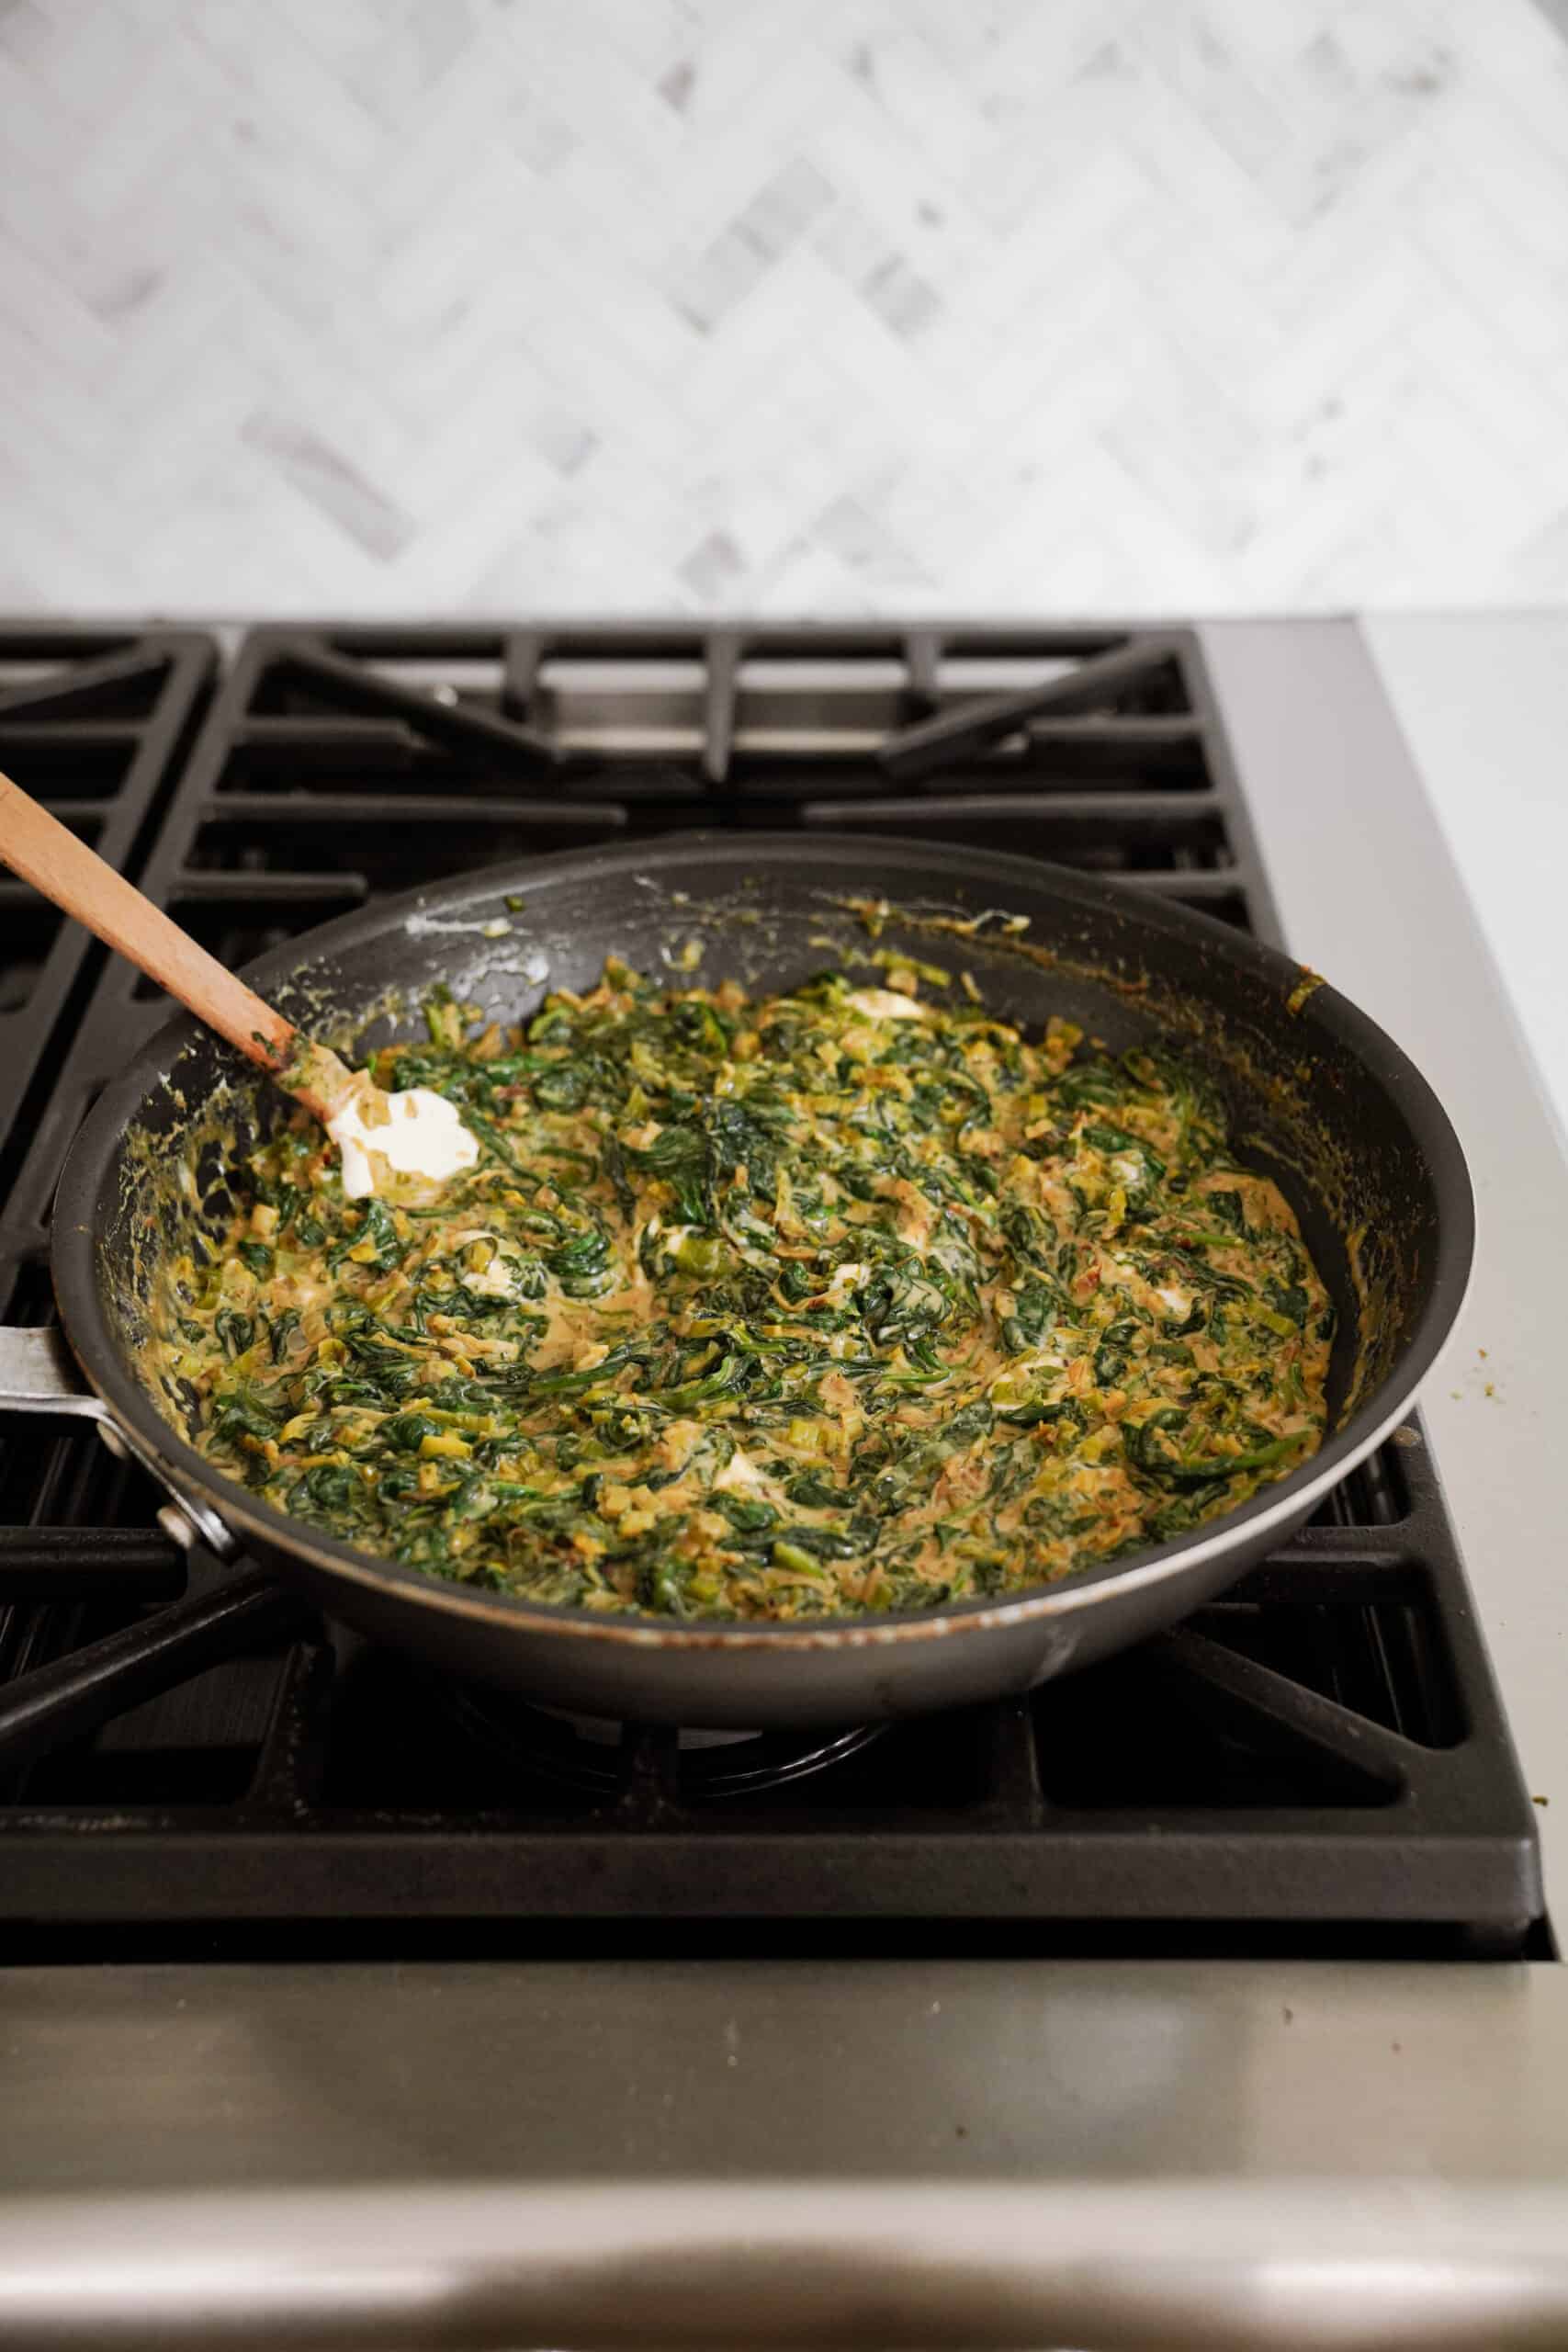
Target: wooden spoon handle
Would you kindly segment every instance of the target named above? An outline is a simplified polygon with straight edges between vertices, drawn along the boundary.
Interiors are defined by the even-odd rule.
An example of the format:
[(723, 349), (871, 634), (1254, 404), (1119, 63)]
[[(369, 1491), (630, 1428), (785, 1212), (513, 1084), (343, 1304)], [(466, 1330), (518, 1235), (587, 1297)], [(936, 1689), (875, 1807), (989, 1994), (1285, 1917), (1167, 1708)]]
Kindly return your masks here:
[(297, 1034), (292, 1026), (14, 782), (0, 774), (0, 858), (42, 894), (119, 952), (255, 1063), (276, 1074), (288, 1059)]

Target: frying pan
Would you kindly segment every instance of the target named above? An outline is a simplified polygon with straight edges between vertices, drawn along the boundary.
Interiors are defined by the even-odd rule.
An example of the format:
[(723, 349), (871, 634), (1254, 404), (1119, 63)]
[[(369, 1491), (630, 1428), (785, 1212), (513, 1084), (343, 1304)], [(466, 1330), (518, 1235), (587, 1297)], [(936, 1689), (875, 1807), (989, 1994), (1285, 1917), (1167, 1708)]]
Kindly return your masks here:
[(254, 963), (244, 977), (293, 1020), (363, 1051), (402, 1030), (435, 982), (507, 1023), (527, 1016), (549, 987), (591, 988), (610, 951), (657, 973), (696, 940), (704, 976), (774, 990), (870, 945), (862, 901), (886, 902), (879, 944), (972, 975), (991, 1009), (1034, 1032), (1055, 1012), (1117, 1051), (1156, 1038), (1201, 1061), (1225, 1094), (1241, 1158), (1276, 1179), (1293, 1205), (1339, 1317), (1329, 1384), (1330, 1432), (1318, 1454), (1231, 1513), (1138, 1555), (1029, 1593), (873, 1619), (734, 1624), (596, 1614), (465, 1588), (359, 1552), (279, 1512), (209, 1464), (167, 1418), (142, 1369), (151, 1290), (162, 1257), (197, 1226), (216, 1234), (227, 1209), (214, 1125), (246, 1147), (289, 1107), (230, 1049), (183, 1015), (164, 1028), (96, 1105), (69, 1153), (53, 1215), (52, 1278), (74, 1365), (51, 1333), (0, 1333), (0, 1406), (90, 1412), (177, 1498), (183, 1523), (224, 1555), (257, 1561), (247, 1593), (276, 1575), (338, 1619), (446, 1669), (569, 1709), (636, 1721), (719, 1727), (856, 1723), (1020, 1692), (1161, 1630), (1228, 1585), (1292, 1533), (1402, 1417), (1459, 1312), (1472, 1255), (1473, 1209), (1462, 1153), (1443, 1109), (1404, 1054), (1354, 1005), (1279, 953), (1158, 898), (1030, 859), (873, 839), (730, 833), (495, 868), (350, 915)]

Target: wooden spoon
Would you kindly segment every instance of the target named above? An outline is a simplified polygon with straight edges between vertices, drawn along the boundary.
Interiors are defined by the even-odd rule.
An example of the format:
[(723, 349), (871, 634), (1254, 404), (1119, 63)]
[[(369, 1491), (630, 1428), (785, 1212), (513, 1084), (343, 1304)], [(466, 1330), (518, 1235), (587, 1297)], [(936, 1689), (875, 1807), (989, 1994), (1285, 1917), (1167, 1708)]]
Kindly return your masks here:
[(130, 960), (268, 1074), (326, 1126), (344, 1157), (344, 1190), (360, 1196), (375, 1188), (367, 1153), (373, 1151), (400, 1171), (437, 1181), (476, 1159), (479, 1147), (445, 1098), (421, 1087), (389, 1097), (362, 1072), (352, 1072), (333, 1050), (305, 1036), (10, 779), (0, 774), (0, 858), (39, 891)]

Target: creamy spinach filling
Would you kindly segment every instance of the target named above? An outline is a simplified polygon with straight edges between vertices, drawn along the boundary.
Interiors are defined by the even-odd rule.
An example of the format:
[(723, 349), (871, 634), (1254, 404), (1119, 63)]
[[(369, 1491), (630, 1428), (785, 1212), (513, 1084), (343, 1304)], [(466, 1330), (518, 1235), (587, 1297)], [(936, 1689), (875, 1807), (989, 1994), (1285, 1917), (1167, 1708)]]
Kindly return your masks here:
[(303, 1114), (230, 1174), (240, 1209), (225, 1245), (188, 1254), (168, 1270), (157, 1315), (157, 1374), (211, 1462), (310, 1526), (442, 1577), (576, 1608), (704, 1619), (784, 1619), (919, 1608), (1025, 1589), (1135, 1552), (1225, 1511), (1313, 1453), (1323, 1432), (1333, 1309), (1280, 1191), (1235, 1160), (1220, 1101), (1197, 1066), (1149, 1048), (1111, 1057), (1059, 1018), (1030, 1040), (937, 970), (886, 955), (876, 987), (833, 969), (762, 1001), (734, 986), (664, 989), (613, 960), (592, 994), (554, 993), (524, 1030), (476, 1029), (449, 998), (427, 1006), (428, 1042), (389, 1046), (373, 1064), (378, 1083), (446, 1094), (483, 1148), (476, 1168), (439, 1190), (401, 1179), (367, 1202), (344, 1200), (334, 1151)]

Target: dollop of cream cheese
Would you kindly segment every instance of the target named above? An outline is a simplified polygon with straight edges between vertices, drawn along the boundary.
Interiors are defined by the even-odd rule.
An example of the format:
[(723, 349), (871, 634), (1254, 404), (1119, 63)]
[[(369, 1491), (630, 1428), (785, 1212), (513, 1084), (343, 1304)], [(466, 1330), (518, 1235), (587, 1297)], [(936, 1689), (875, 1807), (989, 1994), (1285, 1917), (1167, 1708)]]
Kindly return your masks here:
[(875, 1020), (924, 1019), (928, 1009), (912, 998), (899, 991), (877, 987), (867, 987), (848, 991), (844, 1001), (863, 1016)]
[(363, 1095), (357, 1091), (347, 1098), (327, 1123), (327, 1132), (341, 1151), (344, 1193), (350, 1198), (364, 1198), (375, 1192), (375, 1170), (371, 1154), (380, 1155), (390, 1171), (442, 1182), (472, 1165), (479, 1157), (479, 1142), (463, 1125), (455, 1105), (431, 1089), (416, 1088), (378, 1098), (387, 1106), (385, 1121), (365, 1120)]

